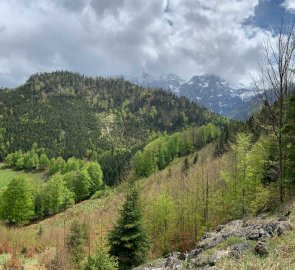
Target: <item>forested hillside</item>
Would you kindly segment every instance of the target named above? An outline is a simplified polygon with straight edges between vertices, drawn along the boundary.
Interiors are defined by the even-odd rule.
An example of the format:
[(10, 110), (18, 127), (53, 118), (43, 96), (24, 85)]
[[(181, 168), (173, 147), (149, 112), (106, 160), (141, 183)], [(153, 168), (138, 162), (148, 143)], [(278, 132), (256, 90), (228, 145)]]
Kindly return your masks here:
[(159, 132), (167, 131), (169, 133), (181, 130), (189, 125), (199, 126), (211, 122), (221, 122), (215, 115), (204, 108), (192, 103), (185, 98), (180, 98), (162, 91), (150, 91), (132, 84), (120, 78), (92, 78), (69, 72), (62, 71), (32, 75), (25, 84), (15, 89), (4, 89), (0, 91), (0, 108), (2, 135), (0, 139), (1, 144), (0, 159), (4, 159), (7, 154), (19, 150), (28, 151), (35, 142), (38, 147), (43, 149), (49, 158), (61, 156), (66, 159), (72, 156), (79, 158), (89, 157), (100, 161), (105, 173), (106, 181), (110, 183), (117, 183), (122, 172), (135, 152), (144, 145)]

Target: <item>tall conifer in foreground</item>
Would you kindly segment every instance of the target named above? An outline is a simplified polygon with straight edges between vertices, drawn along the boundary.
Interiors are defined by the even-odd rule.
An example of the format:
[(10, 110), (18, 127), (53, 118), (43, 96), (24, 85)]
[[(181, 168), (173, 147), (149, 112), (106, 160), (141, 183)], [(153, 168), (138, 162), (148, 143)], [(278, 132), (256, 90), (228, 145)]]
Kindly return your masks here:
[(110, 254), (118, 258), (119, 268), (124, 270), (129, 269), (140, 264), (145, 261), (146, 254), (148, 250), (148, 242), (147, 237), (142, 225), (142, 215), (139, 200), (139, 194), (137, 189), (132, 185), (129, 190), (127, 196), (125, 203), (120, 211), (120, 215), (116, 225), (114, 227), (109, 234), (110, 250)]

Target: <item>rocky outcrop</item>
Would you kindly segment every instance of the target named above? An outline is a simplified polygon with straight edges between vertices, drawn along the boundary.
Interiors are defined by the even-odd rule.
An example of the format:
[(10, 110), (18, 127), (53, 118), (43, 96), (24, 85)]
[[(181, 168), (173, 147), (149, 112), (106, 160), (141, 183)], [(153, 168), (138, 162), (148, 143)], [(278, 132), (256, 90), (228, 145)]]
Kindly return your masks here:
[[(168, 254), (163, 259), (159, 259), (136, 268), (136, 270), (166, 270), (189, 269), (217, 270), (216, 265), (222, 258), (230, 256), (236, 259), (240, 259), (244, 251), (252, 248), (254, 252), (261, 256), (267, 256), (268, 252), (267, 249), (266, 240), (271, 237), (280, 236), (293, 229), (293, 227), (291, 223), (285, 220), (274, 220), (258, 219), (259, 218), (246, 221), (240, 220), (236, 220), (224, 225), (219, 225), (215, 231), (206, 233), (197, 244), (196, 248), (187, 253), (175, 252)], [(234, 239), (239, 242), (235, 244), (225, 243), (229, 238)], [(254, 250), (252, 245), (248, 244), (253, 241), (257, 241)]]

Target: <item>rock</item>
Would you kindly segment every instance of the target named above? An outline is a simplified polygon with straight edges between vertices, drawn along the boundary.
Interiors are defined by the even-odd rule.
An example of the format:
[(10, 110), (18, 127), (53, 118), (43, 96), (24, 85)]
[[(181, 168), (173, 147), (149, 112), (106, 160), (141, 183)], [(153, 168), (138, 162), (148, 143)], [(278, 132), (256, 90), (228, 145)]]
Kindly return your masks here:
[(277, 227), (279, 223), (277, 222), (271, 222), (264, 225), (264, 230), (270, 234), (270, 236), (276, 235), (275, 234), (275, 232)]
[(207, 238), (206, 238), (198, 243), (197, 246), (197, 248), (202, 249), (207, 249), (215, 247), (215, 246), (224, 241), (225, 241), (225, 238), (221, 235), (218, 234), (213, 237)]
[(255, 251), (258, 255), (263, 256), (269, 255), (268, 254), (268, 253), (266, 245), (264, 242), (258, 242), (256, 246), (255, 247)]
[(241, 258), (241, 252), (240, 252), (236, 250), (232, 250), (229, 252), (229, 256), (230, 256), (238, 260), (239, 259)]
[(287, 221), (283, 221), (282, 223), (281, 221), (277, 228), (277, 235), (280, 236), (284, 234), (288, 231), (293, 230), (293, 226)]
[(218, 251), (210, 257), (209, 262), (209, 266), (213, 266), (219, 261), (223, 258), (229, 256), (229, 252), (231, 251), (228, 250), (222, 250)]
[(231, 250), (234, 250), (240, 252), (244, 251), (248, 249), (249, 249), (249, 244), (246, 242), (237, 244), (231, 246)]
[(242, 254), (243, 251), (249, 249), (249, 244), (246, 242), (237, 244), (231, 246), (230, 249), (229, 256), (230, 256), (238, 260), (239, 259), (241, 258)]
[(181, 252), (170, 252), (164, 256), (164, 258), (175, 257), (176, 257), (180, 256)]
[(224, 227), (225, 229), (225, 225), (218, 225), (216, 229), (217, 232), (220, 232)]
[(250, 240), (258, 240), (260, 238), (259, 231), (260, 230), (255, 229), (251, 231), (250, 231), (246, 238)]
[(205, 250), (201, 248), (197, 248), (195, 249), (194, 249), (189, 253), (188, 258), (189, 259), (195, 258), (201, 253)]
[(206, 239), (207, 238), (211, 237), (211, 234), (208, 232), (206, 232), (201, 239), (202, 240)]
[(187, 256), (187, 254), (185, 253), (180, 253), (177, 257), (178, 259), (183, 261), (186, 260)]
[(182, 262), (176, 258), (172, 257), (169, 257), (166, 262), (164, 266), (165, 268), (163, 269), (168, 270), (175, 270), (180, 269), (180, 268), (182, 264)]

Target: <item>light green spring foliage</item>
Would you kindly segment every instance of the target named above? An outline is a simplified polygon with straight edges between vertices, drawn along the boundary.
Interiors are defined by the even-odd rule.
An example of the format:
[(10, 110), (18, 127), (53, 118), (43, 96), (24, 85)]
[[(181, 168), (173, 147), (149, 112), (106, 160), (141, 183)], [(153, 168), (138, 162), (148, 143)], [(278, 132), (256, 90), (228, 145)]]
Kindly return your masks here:
[(202, 147), (206, 144), (212, 141), (220, 136), (220, 131), (217, 127), (210, 123), (211, 124), (206, 125), (196, 128), (190, 128), (181, 132), (175, 133), (172, 135), (168, 135), (165, 133), (149, 143), (145, 147), (142, 151), (138, 151), (135, 155), (132, 161), (132, 166), (136, 175), (146, 177), (150, 175), (159, 169), (163, 169), (172, 161), (177, 157), (187, 155), (193, 152), (194, 149), (198, 149)]
[(22, 176), (21, 177), (17, 177), (12, 180), (9, 184), (7, 188), (3, 193), (1, 197), (1, 204), (0, 208), (1, 212), (1, 219), (11, 224), (25, 224), (29, 222), (34, 216), (34, 203), (33, 194), (29, 180)]
[(56, 174), (50, 178), (46, 184), (44, 194), (44, 211), (51, 214), (53, 213), (57, 213), (73, 205), (74, 203), (75, 194), (68, 189), (65, 184), (63, 177), (59, 174)]
[(237, 217), (255, 213), (265, 205), (269, 194), (267, 188), (264, 187), (262, 183), (263, 175), (266, 163), (268, 159), (269, 155), (270, 138), (262, 136), (256, 143), (252, 144), (250, 135), (243, 133), (237, 134), (237, 143), (233, 146), (234, 158), (234, 168), (230, 171), (223, 172), (222, 176), (225, 181), (227, 191), (224, 196), (225, 204), (231, 213), (233, 217)]
[(168, 254), (170, 246), (170, 242), (172, 241), (175, 221), (176, 216), (175, 215), (175, 209), (176, 205), (171, 195), (165, 192), (161, 192), (150, 204), (148, 204), (145, 210), (146, 215), (150, 218), (146, 220), (149, 230), (149, 234), (152, 235), (152, 238), (156, 238), (159, 240), (155, 243), (158, 247), (152, 247), (160, 251), (164, 254)]
[(85, 270), (117, 270), (118, 268), (118, 264), (117, 260), (113, 257), (109, 255), (108, 250), (104, 245), (100, 245), (92, 256), (88, 257), (88, 260), (84, 269)]
[(39, 161), (39, 167), (40, 169), (44, 169), (48, 167), (50, 163), (50, 162), (46, 154), (42, 153), (40, 156)]
[[(51, 214), (57, 213), (71, 206), (76, 202), (79, 202), (92, 196), (95, 192), (104, 188), (103, 177), (102, 171), (100, 165), (96, 162), (87, 162), (73, 157), (68, 159), (67, 162), (61, 157), (56, 158), (49, 160), (45, 153), (37, 154), (43, 150), (38, 149), (36, 144), (34, 144), (29, 152), (23, 153), (21, 151), (17, 151), (6, 156), (5, 163), (9, 166), (16, 169), (24, 169), (31, 170), (39, 168), (44, 169), (48, 168), (49, 175), (51, 175), (47, 182), (38, 186), (38, 188), (34, 188), (34, 191), (32, 195), (33, 201), (33, 217), (38, 218)], [(8, 219), (4, 214), (0, 218), (10, 223), (23, 224), (22, 220), (16, 219), (15, 221)], [(6, 204), (8, 209), (11, 202), (13, 201), (8, 200)], [(29, 183), (32, 188), (36, 186)], [(26, 223), (30, 220), (31, 219), (27, 219)]]

